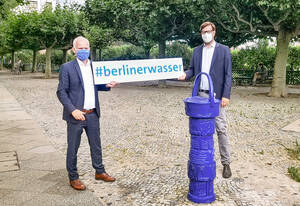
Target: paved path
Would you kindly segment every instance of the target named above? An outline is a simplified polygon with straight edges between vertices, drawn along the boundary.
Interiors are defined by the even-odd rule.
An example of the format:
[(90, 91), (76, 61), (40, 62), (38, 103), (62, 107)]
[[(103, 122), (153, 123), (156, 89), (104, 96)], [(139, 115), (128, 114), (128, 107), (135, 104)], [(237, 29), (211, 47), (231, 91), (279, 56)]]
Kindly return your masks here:
[(41, 205), (45, 206), (52, 205), (102, 205), (90, 190), (79, 192), (72, 189), (68, 184), (67, 174), (65, 168), (65, 158), (63, 154), (55, 149), (47, 140), (41, 129), (31, 117), (23, 109), (12, 95), (0, 84), (0, 176), (0, 205), (23, 205), (21, 206)]

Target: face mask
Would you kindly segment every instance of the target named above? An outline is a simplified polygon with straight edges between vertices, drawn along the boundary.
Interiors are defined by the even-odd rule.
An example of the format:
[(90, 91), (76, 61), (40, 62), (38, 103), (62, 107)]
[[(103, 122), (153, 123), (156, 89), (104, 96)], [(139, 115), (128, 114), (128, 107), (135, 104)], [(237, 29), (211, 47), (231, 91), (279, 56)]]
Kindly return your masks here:
[(207, 43), (211, 42), (213, 38), (212, 33), (211, 31), (210, 33), (208, 33), (202, 34), (202, 38), (205, 43)]
[(77, 55), (76, 55), (79, 60), (83, 61), (87, 59), (88, 59), (89, 55), (90, 55), (90, 51), (86, 49), (81, 49), (83, 50), (79, 50), (77, 51)]

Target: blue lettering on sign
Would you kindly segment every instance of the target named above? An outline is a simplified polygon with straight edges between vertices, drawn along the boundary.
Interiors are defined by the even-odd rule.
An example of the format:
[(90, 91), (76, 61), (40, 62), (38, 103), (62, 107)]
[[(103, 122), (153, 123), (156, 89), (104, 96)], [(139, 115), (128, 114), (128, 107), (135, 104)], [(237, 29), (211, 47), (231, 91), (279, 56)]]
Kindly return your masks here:
[(152, 67), (148, 67), (149, 73), (156, 73), (156, 65), (155, 67), (151, 66)]
[(105, 66), (96, 67), (96, 76), (98, 77), (107, 76), (105, 77), (112, 75), (112, 76), (133, 75), (154, 74), (157, 73), (175, 72), (182, 71), (182, 65), (180, 64), (176, 65), (178, 64), (172, 65), (174, 64), (171, 64), (167, 65), (148, 66), (142, 67), (130, 67), (129, 69), (128, 65), (122, 65), (122, 67), (118, 68), (114, 68), (110, 69)]
[(104, 75), (106, 76), (110, 76), (110, 70), (105, 68), (105, 65), (104, 68)]

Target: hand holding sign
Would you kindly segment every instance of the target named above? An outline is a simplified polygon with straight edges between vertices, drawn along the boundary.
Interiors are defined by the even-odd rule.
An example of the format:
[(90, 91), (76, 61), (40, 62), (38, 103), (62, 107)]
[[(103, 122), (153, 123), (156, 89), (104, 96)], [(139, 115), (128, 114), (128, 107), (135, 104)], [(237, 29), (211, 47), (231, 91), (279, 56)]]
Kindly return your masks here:
[(107, 84), (106, 85), (107, 88), (112, 88), (120, 84), (118, 83), (120, 82), (111, 81), (113, 82), (111, 82)]
[(178, 80), (183, 81), (186, 79), (186, 73), (184, 72), (182, 76), (178, 77)]

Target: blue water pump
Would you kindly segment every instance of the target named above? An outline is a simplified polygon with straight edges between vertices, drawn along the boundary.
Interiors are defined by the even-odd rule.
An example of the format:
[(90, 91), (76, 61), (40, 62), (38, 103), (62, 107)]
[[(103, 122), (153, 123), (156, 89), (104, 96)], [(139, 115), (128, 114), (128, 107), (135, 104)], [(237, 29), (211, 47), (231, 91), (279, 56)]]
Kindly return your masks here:
[[(215, 201), (215, 197), (213, 183), (214, 179), (216, 176), (216, 163), (214, 159), (214, 148), (213, 135), (215, 131), (215, 119), (219, 114), (220, 100), (214, 99), (214, 91), (211, 77), (206, 73), (201, 72), (197, 76), (195, 80), (192, 95), (184, 100), (186, 113), (189, 117), (189, 126), (191, 137), (191, 145), (188, 164), (188, 176), (190, 180), (188, 198), (191, 201), (197, 203), (210, 203)], [(209, 98), (198, 96), (199, 86), (201, 75), (205, 75), (208, 79), (209, 85)]]

